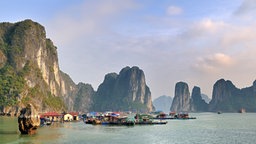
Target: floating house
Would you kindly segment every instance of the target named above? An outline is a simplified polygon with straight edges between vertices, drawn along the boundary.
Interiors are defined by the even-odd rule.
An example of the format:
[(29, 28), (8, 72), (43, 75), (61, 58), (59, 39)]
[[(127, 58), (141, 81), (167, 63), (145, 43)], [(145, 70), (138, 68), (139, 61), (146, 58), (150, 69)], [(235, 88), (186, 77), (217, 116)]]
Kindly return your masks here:
[(73, 116), (73, 120), (75, 121), (79, 121), (79, 113), (77, 112), (70, 112), (69, 114)]
[(62, 114), (55, 112), (49, 112), (41, 114), (40, 113), (40, 118), (46, 118), (50, 120), (51, 121), (52, 121), (56, 122), (61, 121), (62, 115)]
[(65, 122), (66, 121), (78, 121), (79, 119), (79, 113), (77, 112), (72, 112), (64, 114), (63, 118)]
[(63, 116), (65, 122), (66, 121), (73, 121), (73, 116), (70, 114), (68, 113)]

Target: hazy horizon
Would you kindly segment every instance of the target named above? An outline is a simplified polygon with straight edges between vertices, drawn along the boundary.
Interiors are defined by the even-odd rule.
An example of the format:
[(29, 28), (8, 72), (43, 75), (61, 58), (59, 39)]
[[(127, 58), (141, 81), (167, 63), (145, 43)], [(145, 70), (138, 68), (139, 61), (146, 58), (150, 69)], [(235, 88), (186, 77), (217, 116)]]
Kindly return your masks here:
[(17, 22), (27, 19), (31, 19), (43, 25), (46, 29), (47, 37), (51, 39), (57, 47), (60, 69), (71, 76), (75, 83), (82, 82), (91, 84), (95, 90), (103, 82), (105, 74), (113, 72), (119, 73), (121, 69), (127, 66), (137, 66), (144, 71), (147, 85), (149, 86), (152, 94), (152, 100), (163, 95), (174, 96), (174, 92), (175, 84), (180, 81), (186, 82), (189, 86), (190, 94), (194, 86), (200, 86), (201, 92), (211, 98), (213, 86), (216, 81), (222, 78), (226, 80), (231, 80), (236, 87), (241, 88), (251, 86), (256, 78), (256, 67), (255, 47), (256, 39), (256, 2), (253, 0), (216, 0), (212, 1), (198, 0), (164, 0), (160, 1), (148, 0), (75, 0), (71, 1), (67, 0), (39, 0), (35, 1), (31, 0), (24, 1), (14, 0), (8, 0), (0, 2), (2, 6), (0, 13), (1, 22)]

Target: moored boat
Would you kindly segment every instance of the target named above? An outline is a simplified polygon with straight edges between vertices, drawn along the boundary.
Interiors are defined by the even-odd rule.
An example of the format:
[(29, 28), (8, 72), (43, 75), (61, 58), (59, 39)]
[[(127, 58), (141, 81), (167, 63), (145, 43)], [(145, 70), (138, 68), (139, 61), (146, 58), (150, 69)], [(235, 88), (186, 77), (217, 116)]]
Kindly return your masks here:
[(131, 126), (135, 125), (135, 120), (131, 118), (129, 118), (126, 114), (117, 112), (108, 112), (103, 115), (92, 116), (88, 117), (88, 115), (84, 121), (86, 124), (103, 125), (124, 125)]
[(247, 111), (243, 108), (242, 108), (237, 112), (241, 113), (245, 113)]
[(154, 120), (154, 119), (151, 115), (145, 114), (136, 114), (135, 117), (135, 124), (138, 125), (150, 125), (163, 124), (167, 124), (167, 121), (161, 121), (163, 120), (158, 121)]

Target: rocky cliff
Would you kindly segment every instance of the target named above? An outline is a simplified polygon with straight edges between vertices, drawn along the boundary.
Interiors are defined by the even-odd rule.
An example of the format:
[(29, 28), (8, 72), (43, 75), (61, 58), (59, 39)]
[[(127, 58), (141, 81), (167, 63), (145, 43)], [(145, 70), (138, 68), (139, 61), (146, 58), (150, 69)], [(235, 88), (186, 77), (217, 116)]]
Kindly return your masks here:
[(163, 95), (164, 96), (161, 96), (157, 98), (153, 101), (153, 104), (157, 112), (159, 110), (165, 112), (165, 113), (169, 113), (171, 105), (173, 100), (172, 97)]
[(93, 100), (92, 99), (95, 94), (95, 92), (93, 88), (90, 84), (79, 83), (77, 86), (77, 92), (75, 96), (74, 103), (74, 109), (75, 111), (84, 112), (82, 113), (88, 112), (90, 111), (93, 104)]
[(190, 95), (189, 88), (187, 84), (188, 83), (182, 82), (178, 82), (177, 84), (176, 82), (175, 89), (175, 95), (173, 99), (172, 105), (171, 106), (170, 111), (180, 112), (185, 111), (190, 111)]
[(212, 100), (210, 101), (209, 108), (210, 111), (219, 111), (232, 112), (236, 112), (242, 108), (244, 108), (247, 110), (245, 111), (254, 112), (256, 111), (256, 94), (255, 90), (256, 86), (256, 81), (254, 81), (253, 85), (250, 87), (239, 89), (230, 81), (228, 80), (220, 79), (215, 83), (213, 87), (213, 91)]
[(113, 73), (107, 74), (105, 77), (103, 82), (99, 87), (94, 98), (94, 104), (93, 109), (96, 111), (103, 111), (107, 110), (116, 111), (129, 111), (127, 110), (136, 111), (141, 111), (146, 112), (154, 110), (154, 108), (152, 104), (151, 93), (149, 88), (146, 84), (144, 72), (140, 69), (137, 67), (126, 67), (121, 70), (119, 74)]
[(46, 37), (46, 33), (44, 27), (37, 23), (30, 20), (25, 20), (25, 21), (14, 23), (0, 23), (0, 81), (1, 85), (0, 92), (0, 110), (5, 113), (11, 113), (13, 114), (18, 112), (19, 107), (23, 107), (31, 102), (38, 111), (54, 111), (73, 110), (74, 100), (79, 89), (68, 75), (60, 71), (58, 62), (57, 49), (51, 40)]
[(190, 107), (191, 111), (198, 112), (203, 112), (208, 111), (208, 105), (202, 98), (201, 93), (201, 89), (199, 87), (195, 86), (194, 87), (192, 91), (191, 102), (191, 104), (190, 102), (191, 108)]
[(190, 98), (190, 94), (188, 84), (184, 82), (177, 82), (175, 88), (175, 96), (172, 103), (170, 110), (172, 111), (179, 112), (204, 112), (208, 111), (208, 104), (203, 100), (201, 95), (201, 91), (199, 87), (195, 86), (192, 91), (192, 95)]

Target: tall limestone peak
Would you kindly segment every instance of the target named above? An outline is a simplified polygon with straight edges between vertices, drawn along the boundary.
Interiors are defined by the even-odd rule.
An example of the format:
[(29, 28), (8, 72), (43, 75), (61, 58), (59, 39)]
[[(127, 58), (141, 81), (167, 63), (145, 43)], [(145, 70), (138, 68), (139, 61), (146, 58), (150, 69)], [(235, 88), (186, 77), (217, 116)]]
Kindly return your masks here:
[(212, 111), (224, 110), (225, 111), (231, 111), (232, 109), (232, 104), (231, 106), (232, 101), (232, 97), (233, 93), (234, 92), (238, 90), (233, 84), (232, 82), (228, 80), (220, 79), (214, 84), (213, 88), (213, 92), (212, 99), (209, 105), (209, 110)]
[(74, 100), (79, 89), (79, 88), (68, 75), (60, 71), (58, 62), (57, 49), (56, 47), (50, 39), (46, 38), (46, 32), (43, 26), (38, 23), (31, 20), (25, 20), (17, 23), (0, 23), (0, 86), (1, 84), (0, 93), (0, 112), (14, 114), (19, 111), (19, 107), (23, 107), (30, 103), (40, 112), (47, 111), (60, 111), (67, 110), (71, 111), (74, 110)]
[(232, 82), (228, 80), (226, 82), (224, 79), (220, 79), (214, 84), (213, 91), (212, 99), (210, 103), (209, 104), (209, 110), (212, 111), (221, 111), (232, 112), (236, 112), (242, 108), (244, 108), (249, 112), (255, 112), (256, 110), (256, 102), (255, 87), (255, 83), (254, 81), (252, 86), (240, 89), (235, 86)]
[(149, 92), (146, 85), (144, 72), (137, 67), (128, 68), (130, 67), (125, 67), (120, 71), (119, 76), (117, 80), (117, 82), (115, 86), (115, 89), (119, 89), (117, 95), (126, 95), (126, 96), (128, 99), (128, 101), (135, 101), (143, 104), (146, 99), (145, 94), (146, 96)]
[(193, 91), (192, 89), (191, 104), (191, 111), (199, 112), (208, 111), (208, 104), (203, 100), (201, 95), (201, 91), (200, 87), (194, 86)]
[(179, 112), (186, 111), (190, 111), (190, 94), (188, 84), (184, 82), (178, 82), (177, 84), (176, 82), (175, 89), (175, 94), (170, 110), (172, 111)]
[(104, 80), (102, 84), (100, 85), (98, 89), (94, 100), (95, 104), (94, 109), (100, 111), (110, 110), (117, 111), (124, 110), (122, 111), (130, 110), (134, 110), (151, 111), (155, 108), (153, 106), (151, 97), (151, 93), (148, 86), (146, 85), (145, 76), (143, 71), (137, 67), (125, 67), (120, 71), (118, 75), (115, 73), (111, 73), (106, 75)]
[[(57, 89), (61, 86), (60, 78), (58, 61), (57, 52), (57, 48), (53, 44), (51, 40), (46, 38), (46, 34), (45, 30), (43, 26), (31, 20), (23, 20), (25, 21), (18, 22), (10, 25), (6, 31), (4, 35), (4, 39), (5, 49), (8, 49), (7, 53), (8, 59), (9, 64), (13, 67), (18, 71), (22, 70), (26, 66), (34, 67), (39, 69), (42, 75), (42, 77), (45, 83), (50, 86), (51, 93), (55, 95), (59, 94)], [(31, 75), (25, 77), (26, 81), (28, 82), (30, 87), (34, 87), (36, 85), (31, 81), (35, 81)], [(5, 25), (7, 24), (2, 24)]]

